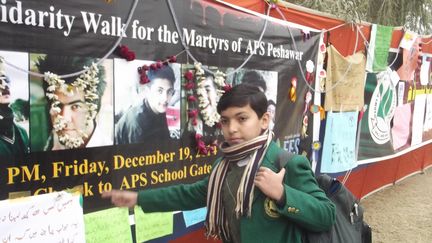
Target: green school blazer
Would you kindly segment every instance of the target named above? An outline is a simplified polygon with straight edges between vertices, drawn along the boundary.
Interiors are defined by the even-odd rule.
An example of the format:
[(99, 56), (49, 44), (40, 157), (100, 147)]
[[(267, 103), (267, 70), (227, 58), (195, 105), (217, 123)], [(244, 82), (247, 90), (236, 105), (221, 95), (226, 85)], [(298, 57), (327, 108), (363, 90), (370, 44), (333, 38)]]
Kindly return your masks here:
[[(330, 229), (335, 220), (335, 206), (318, 186), (308, 160), (303, 156), (295, 156), (285, 165), (286, 171), (284, 180), (285, 196), (285, 206), (279, 207), (271, 200), (267, 197), (256, 187), (255, 192), (251, 217), (241, 217), (240, 228), (242, 243), (288, 243), (302, 242), (302, 228), (313, 231), (324, 231)], [(138, 198), (138, 203), (145, 212), (157, 212), (183, 210), (190, 210), (206, 206), (206, 197), (207, 193), (208, 177), (192, 184), (177, 185), (164, 188), (139, 191)], [(269, 147), (261, 166), (267, 167), (276, 172), (278, 171), (276, 164), (275, 166), (280, 149), (276, 144), (272, 142)], [(216, 163), (220, 162), (219, 158)]]

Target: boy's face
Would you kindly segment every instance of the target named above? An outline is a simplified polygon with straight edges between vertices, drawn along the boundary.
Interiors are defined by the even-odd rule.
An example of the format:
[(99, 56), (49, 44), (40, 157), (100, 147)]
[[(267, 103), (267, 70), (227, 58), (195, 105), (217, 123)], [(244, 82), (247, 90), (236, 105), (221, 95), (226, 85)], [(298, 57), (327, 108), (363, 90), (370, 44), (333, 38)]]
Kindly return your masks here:
[[(76, 89), (72, 96), (65, 95), (63, 92), (54, 92), (58, 96), (58, 100), (60, 103), (59, 108), (60, 106), (61, 111), (59, 115), (63, 116), (63, 117), (67, 124), (65, 128), (57, 132), (59, 136), (63, 135), (67, 135), (72, 138), (77, 138), (82, 137), (85, 142), (89, 139), (93, 131), (94, 127), (93, 121), (86, 125), (87, 120), (86, 116), (88, 113), (88, 107), (85, 102), (84, 93)], [(56, 114), (51, 114), (51, 119), (53, 124), (56, 118)]]
[(206, 98), (208, 99), (210, 106), (214, 109), (216, 108), (217, 104), (217, 96), (216, 89), (213, 82), (213, 78), (210, 76), (208, 76), (204, 81), (204, 89), (205, 87), (207, 97)]
[(9, 104), (11, 100), (10, 99), (10, 90), (8, 85), (5, 81), (4, 84), (4, 89), (2, 88), (0, 88), (0, 104)]
[(149, 105), (153, 112), (157, 114), (161, 113), (165, 113), (168, 105), (174, 93), (173, 85), (172, 84), (169, 80), (165, 79), (155, 78), (157, 79), (152, 80), (148, 87), (147, 88), (145, 96)]
[(272, 104), (268, 106), (267, 110), (269, 113), (270, 118), (273, 122), (275, 119), (275, 113), (276, 107)]
[(230, 107), (225, 110), (221, 112), (221, 118), (220, 120), (222, 128), (223, 135), (226, 141), (229, 145), (233, 145), (248, 141), (260, 135), (261, 135), (262, 131), (267, 129), (269, 124), (269, 116), (268, 112), (264, 113), (260, 119), (254, 110), (248, 105), (241, 107)]

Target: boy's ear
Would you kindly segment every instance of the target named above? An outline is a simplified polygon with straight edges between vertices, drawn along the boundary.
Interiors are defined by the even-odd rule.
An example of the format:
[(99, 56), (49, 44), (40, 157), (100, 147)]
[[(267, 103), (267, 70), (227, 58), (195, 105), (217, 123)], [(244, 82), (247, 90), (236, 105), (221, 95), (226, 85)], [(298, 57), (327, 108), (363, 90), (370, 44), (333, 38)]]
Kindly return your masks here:
[(270, 120), (270, 116), (269, 112), (265, 112), (261, 118), (260, 119), (261, 125), (261, 129), (263, 130), (267, 130), (269, 127)]

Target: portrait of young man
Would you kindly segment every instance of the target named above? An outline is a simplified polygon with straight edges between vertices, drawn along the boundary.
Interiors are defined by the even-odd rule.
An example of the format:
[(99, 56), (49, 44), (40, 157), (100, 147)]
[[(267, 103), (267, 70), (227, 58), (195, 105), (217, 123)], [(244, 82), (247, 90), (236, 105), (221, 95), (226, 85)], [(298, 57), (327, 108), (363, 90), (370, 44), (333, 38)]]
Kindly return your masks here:
[[(182, 67), (182, 73), (190, 72), (194, 74), (193, 81), (197, 86), (193, 89), (184, 89), (182, 93), (182, 117), (184, 118), (182, 126), (182, 137), (193, 141), (196, 140), (196, 135), (201, 136), (201, 140), (206, 144), (217, 144), (222, 138), (222, 134), (218, 124), (220, 116), (217, 110), (217, 104), (223, 92), (223, 86), (217, 83), (215, 75), (218, 71), (222, 72), (226, 70), (213, 66), (199, 66), (202, 74), (197, 74), (197, 66), (189, 64), (184, 64)], [(189, 112), (196, 110), (196, 117), (190, 117)], [(186, 86), (189, 81), (185, 78), (183, 78), (183, 86)], [(189, 100), (191, 96), (194, 97), (195, 101)], [(192, 142), (192, 147), (196, 147), (194, 142)]]
[(24, 73), (17, 70), (6, 64), (6, 61), (16, 66), (25, 65), (28, 63), (28, 53), (24, 53), (0, 51), (0, 162), (5, 163), (23, 162), (25, 155), (29, 152), (28, 129), (29, 112), (28, 107), (28, 76)]
[[(176, 122), (168, 122), (167, 118), (175, 121), (180, 119), (175, 111), (180, 109), (179, 104), (179, 85), (178, 78), (180, 70), (178, 64), (164, 65), (157, 69), (152, 69), (146, 70), (149, 83), (139, 83), (139, 76), (135, 73), (138, 67), (150, 62), (136, 61), (125, 63), (124, 60), (115, 60), (116, 74), (127, 74), (129, 69), (134, 70), (134, 76), (121, 75), (115, 77), (117, 87), (115, 96), (116, 104), (115, 144), (151, 143), (153, 145), (159, 145), (169, 143), (174, 139), (179, 139), (179, 127)], [(171, 113), (167, 116), (167, 110)]]
[[(110, 70), (112, 65), (109, 60), (105, 61), (104, 65), (96, 65), (97, 59), (86, 57), (77, 57), (50, 55), (34, 56), (35, 62), (35, 69), (46, 76), (39, 83), (42, 88), (43, 97), (38, 97), (47, 103), (45, 103), (45, 109), (48, 114), (48, 125), (46, 128), (48, 132), (46, 139), (41, 138), (43, 134), (37, 134), (41, 131), (32, 126), (31, 132), (41, 139), (45, 141), (42, 149), (45, 151), (95, 147), (109, 145), (113, 145), (113, 124), (112, 113), (111, 88), (107, 89), (107, 80), (111, 76), (107, 74), (106, 69)], [(62, 79), (58, 76), (74, 73), (86, 69), (83, 74)], [(35, 99), (32, 103), (32, 113), (37, 111), (42, 101)], [(32, 140), (32, 150), (38, 151), (37, 144), (38, 140), (35, 140), (35, 147)], [(38, 89), (34, 91), (37, 93)]]

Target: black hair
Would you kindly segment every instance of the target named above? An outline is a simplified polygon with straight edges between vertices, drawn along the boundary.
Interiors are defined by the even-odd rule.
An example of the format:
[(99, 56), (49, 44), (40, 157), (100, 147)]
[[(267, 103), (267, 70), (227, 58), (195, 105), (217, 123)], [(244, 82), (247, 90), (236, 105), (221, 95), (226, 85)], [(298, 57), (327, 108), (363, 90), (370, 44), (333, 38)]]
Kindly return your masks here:
[(161, 79), (167, 79), (172, 84), (174, 84), (175, 80), (175, 75), (173, 69), (168, 65), (164, 65), (160, 68), (155, 70), (152, 69), (148, 70), (147, 75), (150, 81), (150, 85), (151, 83), (151, 81), (158, 78)]
[(231, 90), (224, 93), (221, 97), (219, 101), (217, 106), (217, 110), (219, 114), (223, 111), (231, 107), (243, 107), (249, 105), (255, 112), (260, 119), (266, 111), (267, 113), (267, 99), (264, 93), (256, 86), (249, 84), (245, 83), (241, 83), (241, 84), (234, 86)]
[(258, 72), (253, 70), (249, 70), (244, 73), (242, 79), (242, 83), (248, 83), (252, 85), (256, 86), (262, 89), (263, 93), (264, 92), (267, 90), (267, 86), (265, 81), (262, 75)]
[[(89, 67), (92, 63), (97, 61), (96, 59), (87, 57), (76, 57), (53, 55), (49, 55), (49, 54), (44, 57), (43, 56), (39, 56), (35, 64), (38, 69), (40, 73), (50, 72), (54, 73), (58, 75), (62, 75), (72, 73), (83, 70), (84, 65), (85, 66)], [(101, 104), (101, 97), (105, 91), (106, 85), (106, 81), (104, 80), (105, 72), (103, 66), (99, 65), (98, 66), (99, 71), (98, 75), (99, 81), (96, 91), (100, 99), (96, 99), (92, 102), (97, 105), (97, 112), (99, 112)], [(77, 76), (73, 77), (67, 78), (64, 79), (66, 84), (71, 84), (76, 80)], [(49, 86), (47, 82), (43, 82), (43, 88), (45, 92)]]
[(0, 85), (4, 86), (4, 88), (0, 88), (0, 96), (3, 95), (5, 95), (10, 94), (10, 89), (9, 84), (10, 86), (10, 81), (9, 77), (5, 75), (1, 75), (0, 78)]
[(272, 105), (275, 106), (276, 106), (276, 104), (273, 100), (269, 99), (271, 100), (268, 100), (268, 106)]

